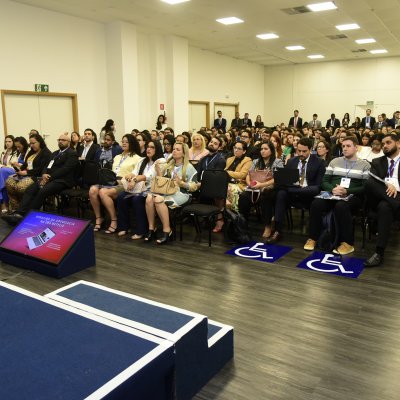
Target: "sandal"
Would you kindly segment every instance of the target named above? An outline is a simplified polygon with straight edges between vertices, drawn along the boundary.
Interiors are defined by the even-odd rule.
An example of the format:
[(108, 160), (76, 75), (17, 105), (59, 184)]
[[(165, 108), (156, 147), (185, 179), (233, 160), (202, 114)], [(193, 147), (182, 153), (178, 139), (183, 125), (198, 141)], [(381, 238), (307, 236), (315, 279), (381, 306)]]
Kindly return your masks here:
[(271, 227), (266, 227), (268, 228), (265, 228), (263, 233), (262, 236), (263, 239), (267, 239), (272, 235), (272, 231)]
[(112, 226), (112, 222), (117, 222), (117, 220), (111, 220), (111, 224), (110, 225), (104, 233), (109, 234), (114, 234), (116, 232), (117, 228)]
[(212, 231), (212, 232), (217, 233), (221, 232), (223, 228), (224, 224), (224, 222), (223, 218), (218, 218), (216, 221), (216, 225)]
[[(93, 230), (96, 232), (101, 230), (101, 226), (104, 220), (102, 217), (96, 217), (95, 221), (96, 223)], [(101, 221), (98, 225), (97, 221), (99, 220)]]
[(120, 237), (125, 236), (128, 232), (128, 230), (121, 230), (123, 231), (119, 231), (117, 235)]
[(131, 236), (131, 239), (134, 240), (138, 240), (144, 238), (144, 235), (133, 234), (135, 235)]

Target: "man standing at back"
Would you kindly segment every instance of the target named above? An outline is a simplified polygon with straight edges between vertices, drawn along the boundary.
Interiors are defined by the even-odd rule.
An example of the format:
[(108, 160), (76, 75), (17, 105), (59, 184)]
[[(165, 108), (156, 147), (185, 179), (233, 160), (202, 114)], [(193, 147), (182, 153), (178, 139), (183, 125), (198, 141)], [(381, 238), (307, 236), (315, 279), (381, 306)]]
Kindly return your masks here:
[(340, 245), (333, 252), (344, 255), (354, 252), (354, 236), (352, 220), (353, 215), (360, 209), (363, 203), (364, 188), (368, 177), (368, 173), (370, 166), (368, 162), (357, 158), (357, 149), (358, 141), (355, 136), (348, 136), (342, 141), (343, 157), (334, 158), (330, 163), (323, 178), (322, 186), (322, 190), (342, 198), (352, 195), (347, 201), (316, 198), (312, 203), (310, 211), (310, 221), (309, 238), (303, 248), (310, 251), (315, 249), (317, 241), (322, 231), (322, 221), (323, 215), (333, 209), (335, 219), (339, 228), (338, 237)]
[(214, 120), (214, 125), (213, 125), (217, 130), (222, 129), (225, 134), (226, 130), (226, 119), (224, 118), (222, 118), (222, 113), (221, 111), (217, 111), (217, 114), (218, 118)]
[(368, 128), (372, 129), (375, 123), (376, 122), (374, 117), (371, 116), (371, 109), (367, 109), (366, 111), (366, 115), (363, 119), (362, 117), (361, 126), (363, 129)]
[(322, 128), (322, 124), (320, 120), (318, 120), (318, 116), (315, 112), (313, 115), (313, 119), (310, 121), (309, 122), (308, 127), (314, 130), (315, 129), (320, 129)]
[(372, 173), (386, 182), (384, 183), (371, 176), (368, 180), (366, 187), (366, 191), (369, 207), (377, 213), (377, 226), (378, 234), (375, 253), (363, 264), (367, 267), (379, 266), (383, 261), (384, 252), (390, 237), (390, 233), (392, 224), (395, 219), (400, 208), (400, 176), (399, 172), (400, 152), (398, 147), (400, 140), (396, 134), (389, 134), (382, 139), (382, 144), (384, 156), (372, 160), (371, 173)]
[(299, 116), (299, 112), (298, 110), (294, 110), (294, 116), (290, 118), (288, 126), (291, 127), (293, 127), (297, 129), (301, 129), (303, 124), (302, 118), (300, 117)]
[(73, 186), (74, 182), (74, 174), (78, 164), (78, 158), (75, 150), (70, 148), (70, 137), (66, 134), (61, 134), (58, 140), (58, 144), (59, 150), (52, 153), (52, 158), (48, 165), (44, 168), (41, 179), (29, 186), (26, 190), (19, 206), (15, 213), (2, 217), (6, 222), (12, 225), (17, 224), (30, 209), (40, 209), (44, 202), (47, 196), (55, 195), (65, 189)]

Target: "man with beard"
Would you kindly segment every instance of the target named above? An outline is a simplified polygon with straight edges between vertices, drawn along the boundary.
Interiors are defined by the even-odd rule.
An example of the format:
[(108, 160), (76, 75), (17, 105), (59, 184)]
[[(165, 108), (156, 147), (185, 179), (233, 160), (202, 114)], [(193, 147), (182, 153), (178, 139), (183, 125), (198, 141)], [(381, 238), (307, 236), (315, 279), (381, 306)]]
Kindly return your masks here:
[(63, 190), (73, 186), (74, 182), (74, 173), (78, 165), (78, 158), (75, 150), (70, 148), (70, 138), (68, 134), (61, 134), (58, 140), (58, 144), (59, 150), (52, 153), (52, 158), (48, 165), (44, 168), (41, 178), (36, 182), (30, 185), (26, 190), (18, 208), (14, 213), (2, 217), (5, 221), (11, 225), (16, 225), (30, 209), (40, 209), (46, 197), (60, 193)]
[[(340, 244), (333, 252), (341, 255), (345, 255), (354, 252), (354, 233), (351, 221), (354, 214), (360, 209), (363, 204), (363, 197), (370, 167), (368, 162), (357, 158), (357, 149), (358, 141), (355, 136), (348, 136), (342, 141), (343, 157), (339, 157), (332, 160), (326, 170), (322, 183), (322, 190), (330, 193), (341, 198), (347, 198), (347, 201), (318, 198), (314, 199), (311, 205), (310, 212), (310, 221), (309, 238), (304, 246), (304, 250), (313, 251), (323, 228), (322, 220), (324, 214), (332, 210), (338, 227), (338, 239)], [(352, 195), (349, 199), (348, 195)]]
[(372, 160), (371, 173), (385, 181), (384, 183), (371, 176), (368, 180), (366, 187), (366, 191), (369, 205), (371, 209), (377, 212), (377, 228), (378, 234), (376, 246), (376, 252), (363, 263), (367, 267), (373, 267), (382, 264), (385, 249), (389, 240), (391, 227), (392, 223), (400, 209), (400, 180), (399, 168), (400, 152), (398, 147), (399, 141), (399, 137), (394, 134), (386, 135), (382, 140), (382, 144), (384, 156)]
[(197, 166), (199, 186), (200, 186), (201, 181), (204, 170), (224, 170), (226, 165), (226, 160), (223, 155), (223, 153), (219, 151), (222, 145), (222, 139), (218, 136), (214, 136), (210, 141), (207, 147), (209, 154), (201, 159)]

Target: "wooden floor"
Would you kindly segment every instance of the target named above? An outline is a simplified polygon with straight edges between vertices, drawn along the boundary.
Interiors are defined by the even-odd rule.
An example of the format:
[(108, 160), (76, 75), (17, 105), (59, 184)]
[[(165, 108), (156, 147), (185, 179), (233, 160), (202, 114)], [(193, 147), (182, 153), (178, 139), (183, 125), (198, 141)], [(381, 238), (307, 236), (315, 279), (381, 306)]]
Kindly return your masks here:
[[(306, 237), (299, 232), (286, 233), (284, 243), (294, 247), (293, 251), (274, 264), (242, 259), (223, 254), (232, 247), (222, 242), (221, 235), (215, 234), (213, 246), (208, 249), (206, 236), (201, 244), (193, 242), (194, 232), (186, 225), (183, 242), (177, 242), (161, 247), (154, 244), (145, 244), (96, 232), (97, 266), (60, 280), (51, 278), (3, 264), (0, 267), (0, 279), (7, 282), (40, 294), (44, 294), (80, 279), (90, 281), (203, 314), (215, 320), (235, 326), (235, 360), (230, 363), (197, 394), (196, 400), (222, 399), (227, 400), (299, 399), (310, 400), (377, 400), (400, 400), (400, 257), (397, 245), (399, 233), (395, 232), (383, 267), (365, 270), (358, 280), (348, 279), (299, 269), (295, 266), (308, 254), (301, 249)], [(356, 256), (364, 257), (374, 249), (374, 241), (368, 243), (366, 252), (361, 251), (361, 244), (358, 237)], [(9, 231), (9, 227), (0, 221), (0, 239)]]

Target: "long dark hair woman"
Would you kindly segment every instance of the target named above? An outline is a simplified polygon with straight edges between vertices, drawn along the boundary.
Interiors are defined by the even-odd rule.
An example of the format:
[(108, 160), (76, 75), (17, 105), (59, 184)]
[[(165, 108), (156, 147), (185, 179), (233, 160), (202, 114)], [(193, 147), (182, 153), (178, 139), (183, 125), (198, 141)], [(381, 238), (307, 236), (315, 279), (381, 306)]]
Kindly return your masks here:
[[(276, 169), (284, 167), (283, 161), (276, 157), (276, 151), (272, 141), (261, 143), (260, 153), (260, 157), (253, 161), (252, 165), (246, 177), (246, 182), (249, 189), (241, 193), (239, 197), (239, 211), (248, 222), (251, 206), (259, 203), (261, 206), (261, 213), (264, 226), (264, 231), (261, 237), (266, 240), (270, 237), (272, 232), (271, 223), (275, 201), (274, 180), (273, 174)], [(257, 171), (263, 171), (263, 173), (257, 175)], [(258, 175), (262, 181), (257, 180)]]
[(148, 224), (145, 206), (147, 194), (149, 193), (152, 178), (155, 176), (154, 162), (160, 159), (164, 160), (163, 150), (161, 144), (158, 140), (150, 140), (146, 146), (146, 157), (141, 160), (136, 166), (133, 171), (124, 177), (124, 185), (126, 191), (120, 193), (117, 199), (117, 211), (118, 229), (119, 231), (118, 236), (125, 236), (130, 229), (129, 205), (131, 205), (135, 215), (135, 220), (136, 224), (133, 233), (132, 239), (137, 240), (143, 238), (148, 231)]
[(157, 119), (156, 128), (158, 131), (163, 130), (167, 127), (166, 119), (165, 115), (161, 114), (160, 114)]
[[(42, 176), (42, 171), (49, 163), (52, 157), (52, 152), (48, 149), (44, 140), (39, 134), (31, 134), (29, 138), (29, 143), (30, 149), (24, 158), (24, 161), (16, 172), (14, 176), (9, 177), (6, 182), (6, 187), (9, 198), (10, 207), (11, 211), (15, 211), (17, 209), (25, 191), (36, 179)], [(23, 138), (17, 138), (16, 140), (20, 139), (22, 143), (24, 142)]]

